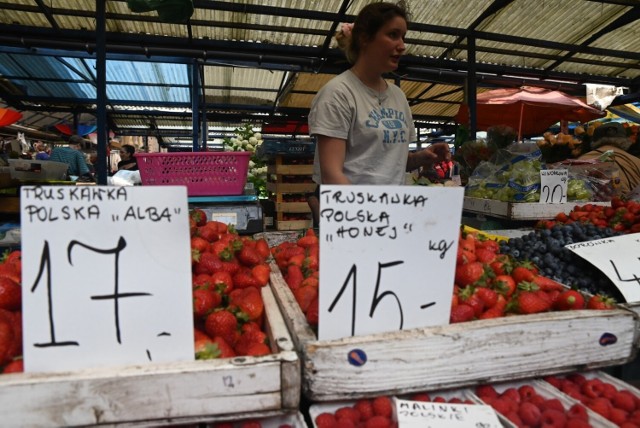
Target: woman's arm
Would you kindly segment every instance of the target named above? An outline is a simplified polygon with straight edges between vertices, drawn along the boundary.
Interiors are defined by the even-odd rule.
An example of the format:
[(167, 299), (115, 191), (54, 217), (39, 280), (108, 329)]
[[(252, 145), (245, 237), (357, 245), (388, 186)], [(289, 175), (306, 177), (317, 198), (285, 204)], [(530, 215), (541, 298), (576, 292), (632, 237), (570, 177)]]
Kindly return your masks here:
[(409, 153), (407, 163), (406, 171), (412, 171), (421, 167), (429, 167), (437, 162), (448, 161), (451, 159), (451, 153), (447, 143), (437, 143), (429, 146), (429, 147), (413, 153)]
[(317, 143), (319, 152), (319, 156), (322, 184), (350, 184), (350, 180), (345, 176), (343, 170), (346, 153), (346, 140), (322, 135), (317, 135)]

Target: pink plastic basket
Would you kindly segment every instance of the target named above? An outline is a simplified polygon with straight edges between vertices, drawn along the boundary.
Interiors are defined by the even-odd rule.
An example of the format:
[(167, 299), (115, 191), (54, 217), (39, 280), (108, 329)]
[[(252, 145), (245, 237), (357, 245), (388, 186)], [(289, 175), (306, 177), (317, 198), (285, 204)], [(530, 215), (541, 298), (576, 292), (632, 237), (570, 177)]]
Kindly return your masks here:
[(142, 185), (186, 185), (189, 196), (208, 196), (243, 195), (251, 152), (179, 152), (175, 153), (136, 153)]

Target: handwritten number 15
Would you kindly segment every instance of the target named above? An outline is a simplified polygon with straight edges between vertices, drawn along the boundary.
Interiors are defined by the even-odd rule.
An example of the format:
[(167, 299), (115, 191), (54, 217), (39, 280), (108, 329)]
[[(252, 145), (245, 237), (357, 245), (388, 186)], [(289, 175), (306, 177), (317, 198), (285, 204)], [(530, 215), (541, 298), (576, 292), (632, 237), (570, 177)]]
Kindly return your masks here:
[[(402, 330), (404, 323), (404, 316), (401, 302), (395, 292), (388, 290), (380, 293), (381, 279), (383, 269), (395, 266), (405, 262), (399, 261), (395, 261), (388, 263), (378, 263), (378, 269), (376, 283), (370, 306), (369, 317), (373, 318), (376, 309), (383, 299), (390, 296), (394, 298), (397, 302), (400, 315), (400, 322), (399, 329)], [(332, 312), (336, 305), (341, 299), (348, 286), (352, 284), (351, 317), (351, 335), (355, 335), (355, 328), (357, 293), (357, 266), (353, 264), (344, 282), (335, 298), (327, 311)]]

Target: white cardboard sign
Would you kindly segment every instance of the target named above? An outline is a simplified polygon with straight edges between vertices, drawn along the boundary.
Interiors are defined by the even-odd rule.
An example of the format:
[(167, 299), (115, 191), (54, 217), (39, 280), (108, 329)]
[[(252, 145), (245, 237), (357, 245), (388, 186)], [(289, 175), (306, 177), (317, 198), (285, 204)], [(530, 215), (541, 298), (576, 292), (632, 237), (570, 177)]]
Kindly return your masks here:
[(498, 428), (502, 427), (496, 413), (492, 407), (478, 404), (470, 405), (413, 401), (398, 399), (396, 398), (396, 415), (399, 428)]
[(325, 340), (413, 328), (448, 324), (449, 319), (464, 189), (452, 187), (342, 185), (322, 185), (320, 191), (320, 276), (322, 284), (319, 290), (319, 340)]
[(26, 371), (55, 371), (74, 370), (91, 367), (193, 360), (194, 354), (188, 210), (186, 188), (181, 186), (117, 187), (97, 186), (23, 186), (21, 190), (22, 257), (27, 261), (23, 265), (23, 324), (24, 362)]
[(540, 203), (550, 204), (551, 203), (567, 203), (568, 170), (566, 169), (550, 169), (545, 170), (540, 170), (541, 188)]
[(569, 249), (595, 266), (607, 276), (621, 292), (627, 302), (635, 302), (640, 301), (640, 234), (636, 233), (572, 244), (564, 247)]

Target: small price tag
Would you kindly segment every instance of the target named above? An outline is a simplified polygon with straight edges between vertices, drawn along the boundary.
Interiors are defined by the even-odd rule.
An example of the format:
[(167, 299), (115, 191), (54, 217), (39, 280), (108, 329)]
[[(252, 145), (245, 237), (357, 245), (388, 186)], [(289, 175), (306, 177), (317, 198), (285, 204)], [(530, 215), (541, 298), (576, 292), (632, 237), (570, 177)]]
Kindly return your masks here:
[(232, 225), (236, 226), (238, 223), (237, 219), (238, 221), (237, 213), (233, 212), (229, 212), (225, 213), (211, 213), (210, 218), (210, 220), (214, 220), (217, 221), (224, 223), (228, 225)]
[(569, 249), (595, 266), (607, 276), (621, 292), (627, 302), (635, 302), (640, 301), (640, 256), (640, 234), (636, 233), (572, 244), (564, 247)]
[(321, 189), (320, 234), (320, 276), (322, 283), (319, 295), (319, 340), (329, 340), (352, 336), (421, 327), (447, 324), (449, 320), (464, 189), (455, 187), (332, 185), (323, 185)]
[(26, 371), (60, 371), (103, 366), (193, 360), (194, 354), (188, 209), (186, 188), (181, 186), (117, 187), (91, 186), (22, 186), (21, 191), (22, 250), (24, 259), (30, 261), (23, 265), (24, 362)]
[(404, 428), (500, 428), (502, 426), (493, 408), (487, 405), (469, 405), (442, 403), (410, 401), (407, 400), (395, 399), (396, 405), (396, 411), (398, 426)]
[(563, 203), (567, 202), (567, 193), (568, 173), (568, 169), (550, 169), (548, 170), (540, 170), (541, 190), (540, 203), (550, 204), (548, 203)]

